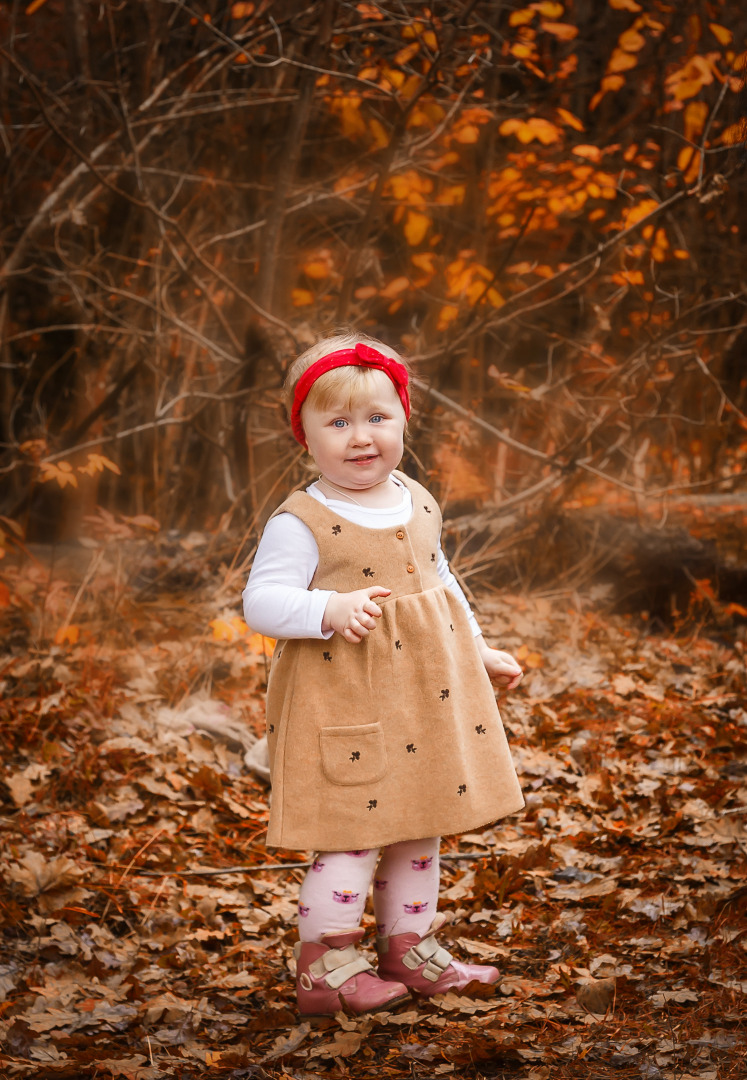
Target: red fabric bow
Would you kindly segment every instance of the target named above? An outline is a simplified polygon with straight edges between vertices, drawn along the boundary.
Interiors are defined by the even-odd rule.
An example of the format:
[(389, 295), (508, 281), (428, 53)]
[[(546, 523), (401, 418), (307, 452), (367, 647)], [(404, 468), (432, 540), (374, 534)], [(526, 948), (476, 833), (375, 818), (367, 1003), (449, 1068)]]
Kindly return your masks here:
[(307, 368), (296, 384), (291, 414), (291, 425), (294, 436), (301, 445), (307, 447), (301, 416), (301, 409), (314, 383), (320, 376), (333, 369), (345, 366), (359, 366), (373, 368), (383, 371), (390, 378), (397, 392), (407, 419), (410, 415), (410, 402), (408, 388), (408, 373), (404, 365), (382, 354), (375, 349), (360, 342), (354, 348), (340, 350), (322, 357)]

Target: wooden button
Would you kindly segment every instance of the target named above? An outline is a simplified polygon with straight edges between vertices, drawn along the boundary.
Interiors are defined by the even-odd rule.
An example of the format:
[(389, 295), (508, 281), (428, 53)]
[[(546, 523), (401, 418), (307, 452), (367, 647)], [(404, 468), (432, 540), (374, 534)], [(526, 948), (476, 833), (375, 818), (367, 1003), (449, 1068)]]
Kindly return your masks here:
[(401, 530), (400, 530), (396, 532), (396, 537), (401, 540), (404, 539), (405, 533)]
[(413, 565), (409, 564), (408, 564), (407, 568), (407, 572), (410, 573), (414, 573), (415, 569)]

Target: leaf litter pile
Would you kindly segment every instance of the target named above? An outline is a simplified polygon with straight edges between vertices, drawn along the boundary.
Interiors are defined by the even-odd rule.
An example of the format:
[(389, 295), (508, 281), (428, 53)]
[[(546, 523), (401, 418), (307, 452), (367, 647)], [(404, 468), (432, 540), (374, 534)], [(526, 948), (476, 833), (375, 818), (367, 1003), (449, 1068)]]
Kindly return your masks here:
[(455, 916), (441, 938), (462, 959), (498, 964), (503, 974), (498, 986), (470, 999), (453, 993), (364, 1018), (301, 1022), (295, 1009), (292, 950), (298, 882), (308, 852), (268, 851), (263, 844), (270, 791), (260, 772), (267, 645), (237, 618), (240, 575), (209, 563), (199, 537), (175, 551), (140, 557), (139, 576), (128, 582), (121, 558), (101, 548), (86, 569), (28, 560), (4, 566), (1, 618), (4, 647), (0, 677), (0, 1075), (7, 1077), (293, 1077), (521, 1077), (530, 1080), (619, 1077), (716, 1080), (746, 1076), (747, 814), (744, 644), (737, 629), (651, 633), (643, 620), (603, 614), (591, 596), (482, 598), (479, 614), (489, 639), (520, 656), (528, 672), (522, 688), (503, 703), (504, 719), (527, 799), (526, 811), (482, 832), (445, 840), (441, 904)]

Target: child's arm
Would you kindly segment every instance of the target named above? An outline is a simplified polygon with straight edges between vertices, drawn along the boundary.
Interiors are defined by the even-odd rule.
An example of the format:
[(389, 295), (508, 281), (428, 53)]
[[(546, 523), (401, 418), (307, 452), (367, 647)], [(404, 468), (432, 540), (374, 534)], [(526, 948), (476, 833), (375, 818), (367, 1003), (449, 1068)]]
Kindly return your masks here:
[(484, 637), (480, 635), (474, 639), (489, 678), (503, 689), (511, 690), (518, 686), (523, 676), (523, 671), (514, 657), (506, 652), (491, 648), (485, 641)]

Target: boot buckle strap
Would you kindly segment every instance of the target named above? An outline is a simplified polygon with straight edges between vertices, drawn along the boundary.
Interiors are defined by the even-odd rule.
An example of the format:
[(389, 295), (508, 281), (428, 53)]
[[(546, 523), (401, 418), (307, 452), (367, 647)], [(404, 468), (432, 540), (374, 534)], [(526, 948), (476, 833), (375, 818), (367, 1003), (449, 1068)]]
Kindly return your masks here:
[(361, 955), (357, 951), (354, 946), (350, 945), (343, 949), (331, 949), (309, 965), (309, 972), (317, 979), (323, 978), (326, 985), (331, 989), (337, 989), (356, 974), (371, 969), (371, 964)]
[(434, 936), (425, 938), (409, 949), (402, 958), (403, 963), (409, 970), (415, 970), (423, 965), (422, 976), (435, 983), (451, 964), (452, 960), (451, 954), (437, 943)]

